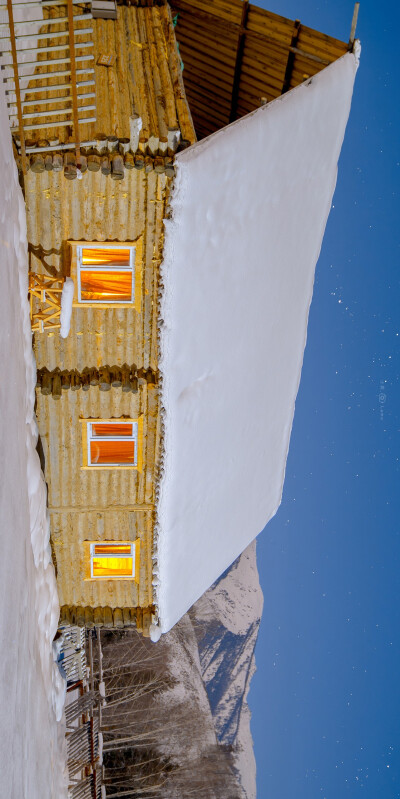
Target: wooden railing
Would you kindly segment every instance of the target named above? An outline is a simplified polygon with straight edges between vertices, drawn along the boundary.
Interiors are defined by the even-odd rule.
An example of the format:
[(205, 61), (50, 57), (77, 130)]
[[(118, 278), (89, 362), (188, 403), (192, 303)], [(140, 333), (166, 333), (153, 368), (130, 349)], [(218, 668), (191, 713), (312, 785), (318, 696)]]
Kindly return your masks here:
[[(10, 125), (17, 148), (21, 156), (23, 172), (27, 171), (27, 153), (36, 151), (35, 142), (29, 146), (29, 138), (45, 133), (44, 140), (51, 139), (45, 147), (41, 141), (40, 150), (52, 150), (58, 145), (57, 129), (69, 128), (68, 142), (62, 145), (62, 149), (75, 149), (76, 157), (80, 157), (80, 142), (79, 125), (96, 121), (94, 62), (90, 5), (79, 0), (46, 0), (42, 2), (24, 2), (8, 0), (0, 6), (0, 49), (3, 80), (6, 85)], [(5, 10), (7, 14), (7, 21), (3, 21)]]

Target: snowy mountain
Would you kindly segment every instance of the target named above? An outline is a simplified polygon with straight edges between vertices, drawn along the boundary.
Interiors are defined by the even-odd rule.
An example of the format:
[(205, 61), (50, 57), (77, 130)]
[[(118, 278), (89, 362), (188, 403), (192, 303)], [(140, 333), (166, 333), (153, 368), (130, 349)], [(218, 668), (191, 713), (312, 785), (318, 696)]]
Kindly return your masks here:
[(250, 727), (250, 712), (247, 705), (247, 695), (255, 668), (254, 651), (257, 638), (263, 603), (256, 562), (256, 547), (254, 541), (235, 562), (192, 608), (189, 614), (196, 635), (201, 671), (211, 710), (218, 742), (232, 748), (239, 780), (244, 791), (245, 799), (251, 799), (256, 796), (255, 781), (255, 764)]

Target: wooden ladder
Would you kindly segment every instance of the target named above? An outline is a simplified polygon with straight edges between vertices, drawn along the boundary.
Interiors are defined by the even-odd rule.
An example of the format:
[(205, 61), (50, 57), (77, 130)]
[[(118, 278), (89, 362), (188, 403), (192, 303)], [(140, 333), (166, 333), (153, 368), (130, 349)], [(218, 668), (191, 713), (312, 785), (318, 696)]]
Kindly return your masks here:
[[(0, 4), (0, 48), (2, 73), (6, 88), (10, 126), (21, 157), (23, 173), (27, 171), (27, 152), (33, 152), (60, 149), (60, 145), (37, 147), (26, 147), (26, 140), (33, 131), (71, 126), (73, 133), (71, 143), (61, 145), (61, 149), (75, 149), (78, 159), (80, 154), (79, 124), (96, 122), (95, 88), (87, 93), (86, 87), (95, 85), (95, 74), (92, 36), (88, 41), (87, 36), (92, 34), (90, 4), (76, 0), (45, 0), (41, 2), (22, 2), (18, 0), (9, 0)], [(34, 19), (29, 19), (29, 13), (35, 8)], [(43, 9), (53, 15), (43, 17)], [(79, 5), (78, 13), (74, 13), (74, 5)], [(7, 21), (3, 21), (5, 10), (7, 14)], [(89, 98), (94, 102), (87, 104)], [(87, 117), (88, 112), (95, 113)]]
[(61, 295), (64, 282), (64, 278), (53, 278), (37, 274), (31, 272), (29, 275), (28, 292), (30, 303), (30, 311), (32, 331), (41, 333), (47, 330), (54, 330), (61, 327), (60, 319), (61, 309)]

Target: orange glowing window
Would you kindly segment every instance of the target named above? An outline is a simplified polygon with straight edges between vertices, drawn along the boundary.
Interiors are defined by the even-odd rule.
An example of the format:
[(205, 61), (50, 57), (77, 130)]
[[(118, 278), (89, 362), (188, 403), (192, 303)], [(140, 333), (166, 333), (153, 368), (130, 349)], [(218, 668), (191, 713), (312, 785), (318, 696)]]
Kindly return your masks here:
[(92, 245), (77, 247), (78, 295), (79, 302), (86, 303), (129, 303), (134, 301), (134, 264), (135, 248), (131, 247), (102, 244), (98, 246)]
[(130, 266), (130, 248), (96, 247), (82, 247), (82, 266), (92, 266), (109, 267), (114, 268), (119, 266), (129, 268)]
[(133, 427), (132, 423), (125, 423), (112, 422), (108, 423), (92, 423), (92, 437), (104, 437), (113, 436), (111, 437), (119, 436), (124, 437), (133, 435)]
[(87, 429), (88, 453), (88, 465), (93, 466), (116, 466), (120, 465), (137, 466), (137, 447), (138, 427), (137, 423), (133, 422), (110, 421), (108, 422), (87, 422)]
[(91, 578), (119, 579), (128, 578), (132, 579), (135, 575), (135, 544), (131, 543), (108, 542), (100, 544), (90, 544)]
[(120, 554), (131, 555), (131, 544), (121, 544), (112, 542), (114, 543), (94, 544), (94, 555), (102, 554), (106, 554), (111, 555), (116, 553)]

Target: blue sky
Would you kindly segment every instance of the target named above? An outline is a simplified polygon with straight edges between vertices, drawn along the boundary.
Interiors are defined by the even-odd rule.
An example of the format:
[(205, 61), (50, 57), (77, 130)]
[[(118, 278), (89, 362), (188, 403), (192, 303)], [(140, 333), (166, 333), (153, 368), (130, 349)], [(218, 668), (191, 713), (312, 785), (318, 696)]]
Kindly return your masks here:
[[(400, 337), (400, 319), (398, 191), (400, 154), (398, 150), (399, 110), (397, 35), (400, 19), (398, 4), (362, 0), (357, 32), (363, 46), (351, 112), (339, 166), (338, 183), (317, 270), (301, 384), (297, 401), (282, 506), (258, 540), (258, 565), (266, 603), (256, 653), (258, 671), (251, 686), (250, 699), (257, 766), (258, 799), (340, 799), (344, 797), (367, 799), (394, 799), (400, 796), (400, 652), (399, 631), (400, 543), (397, 496), (399, 479), (399, 394), (398, 357)], [(344, 0), (257, 0), (264, 7), (344, 40), (348, 39), (354, 3)]]

